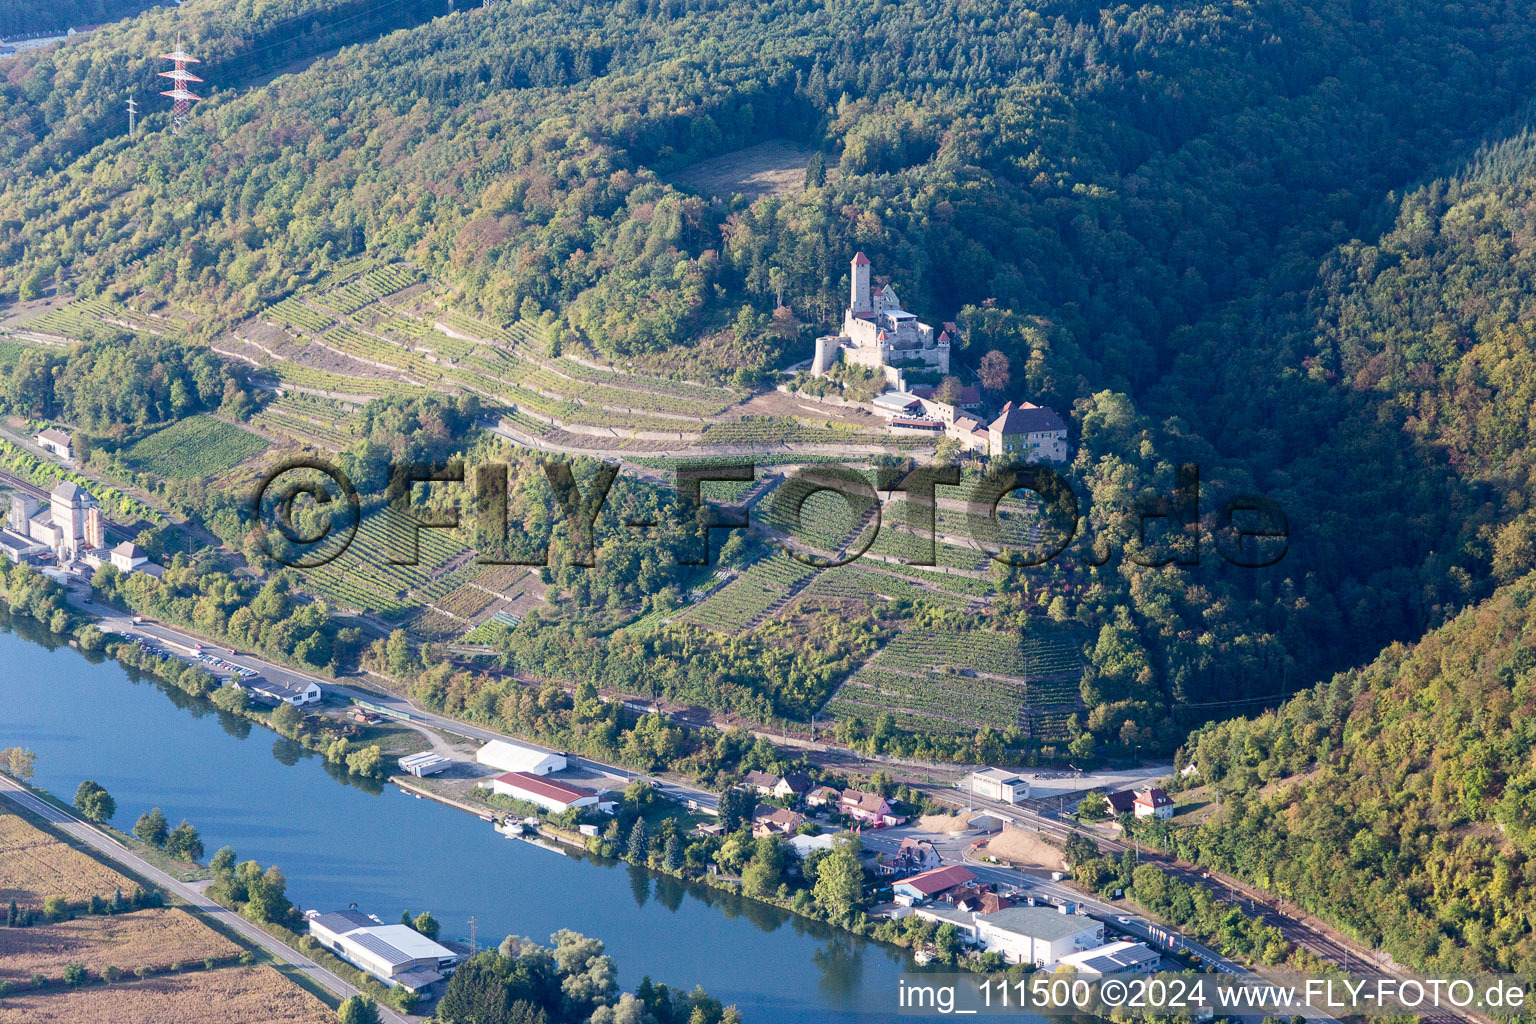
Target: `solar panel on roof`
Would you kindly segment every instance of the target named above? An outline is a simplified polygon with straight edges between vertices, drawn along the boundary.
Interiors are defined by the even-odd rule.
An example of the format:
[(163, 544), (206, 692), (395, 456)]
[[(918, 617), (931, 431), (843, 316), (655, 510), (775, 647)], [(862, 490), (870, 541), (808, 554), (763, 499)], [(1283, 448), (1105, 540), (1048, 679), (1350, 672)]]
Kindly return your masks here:
[(348, 940), (354, 942), (359, 946), (382, 958), (392, 966), (406, 963), (414, 959), (389, 943), (368, 932), (362, 932), (358, 934), (348, 936)]

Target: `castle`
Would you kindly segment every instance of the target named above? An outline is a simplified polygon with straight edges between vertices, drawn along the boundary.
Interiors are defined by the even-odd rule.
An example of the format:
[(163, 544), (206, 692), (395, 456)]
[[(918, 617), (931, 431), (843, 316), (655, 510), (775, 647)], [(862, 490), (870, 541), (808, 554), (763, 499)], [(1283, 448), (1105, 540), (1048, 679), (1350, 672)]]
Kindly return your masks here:
[(936, 336), (933, 327), (918, 320), (915, 315), (902, 309), (894, 290), (889, 284), (871, 292), (871, 262), (863, 252), (858, 252), (851, 261), (850, 302), (845, 314), (841, 335), (817, 337), (811, 371), (816, 376), (824, 376), (839, 359), (854, 365), (882, 369), (890, 385), (901, 387), (901, 369), (911, 367), (948, 374), (950, 369), (950, 333), (946, 328)]

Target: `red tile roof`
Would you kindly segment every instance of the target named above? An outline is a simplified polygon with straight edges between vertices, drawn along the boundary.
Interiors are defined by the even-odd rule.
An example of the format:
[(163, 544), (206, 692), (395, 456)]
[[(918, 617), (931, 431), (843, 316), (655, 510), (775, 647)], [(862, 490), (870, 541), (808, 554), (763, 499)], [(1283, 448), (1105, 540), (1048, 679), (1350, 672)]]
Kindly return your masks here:
[(896, 884), (911, 887), (929, 897), (958, 885), (964, 884), (975, 880), (976, 876), (963, 866), (957, 865), (950, 865), (918, 874), (902, 880)]
[(495, 777), (494, 781), (501, 782), (552, 800), (568, 803), (587, 797), (595, 797), (594, 793), (562, 784), (525, 772), (507, 772)]
[(1159, 788), (1153, 788), (1136, 794), (1135, 801), (1137, 805), (1153, 808), (1174, 804), (1172, 800), (1165, 791)]
[(870, 261), (866, 255), (860, 250), (853, 258), (853, 264), (865, 266), (870, 265)]

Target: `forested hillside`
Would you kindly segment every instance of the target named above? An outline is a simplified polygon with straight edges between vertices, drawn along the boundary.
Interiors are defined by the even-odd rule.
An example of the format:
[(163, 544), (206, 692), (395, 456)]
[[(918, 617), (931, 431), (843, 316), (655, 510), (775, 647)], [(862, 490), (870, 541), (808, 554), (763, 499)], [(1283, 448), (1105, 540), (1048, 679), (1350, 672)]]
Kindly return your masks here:
[(1368, 667), (1345, 673), (1261, 717), (1209, 725), (1192, 736), (1184, 754), (1221, 796), (1221, 810), (1203, 826), (1177, 833), (1179, 843), (1205, 863), (1252, 879), (1415, 968), (1451, 972), (1491, 968), (1529, 976), (1536, 968), (1536, 761), (1536, 576), (1526, 576), (1411, 647), (1393, 645)]
[[(1508, 1), (1301, 0), (1102, 8), (1069, 0), (951, 5), (627, 1), (576, 8), (543, 0), (442, 13), (432, 3), (363, 10), (311, 0), (233, 6), (198, 0), (179, 11), (157, 11), (17, 63), (0, 86), (7, 128), (0, 193), (0, 295), (35, 295), (56, 273), (80, 295), (170, 303), (204, 342), (358, 255), (409, 259), (496, 323), (548, 313), (552, 345), (578, 341), (610, 359), (676, 367), (703, 336), (730, 337), (715, 364), (758, 371), (803, 357), (801, 332), (761, 330), (781, 298), (810, 334), (836, 320), (853, 249), (892, 271), (907, 306), (963, 325), (962, 363), (996, 348), (1012, 365), (1008, 394), (1049, 404), (1073, 418), (1075, 486), (1088, 501), (1080, 542), (1048, 569), (1014, 572), (997, 623), (1017, 627), (1041, 605), (1086, 627), (1085, 728), (1121, 752), (1175, 745), (1187, 720), (1278, 697), (1437, 624), (1531, 560), (1529, 496), (1518, 453), (1530, 431), (1517, 294), (1529, 265), (1515, 176), (1522, 142), (1490, 147), (1456, 187), (1424, 186), (1513, 132), (1536, 84), (1536, 7)], [(1236, 492), (1266, 492), (1285, 508), (1293, 534), (1285, 562), (1266, 571), (1225, 567), (1207, 545), (1200, 568), (1145, 568), (1120, 557), (1133, 501), (1151, 487), (1168, 492), (1176, 461), (1200, 463), (1205, 514)], [(755, 200), (699, 194), (669, 183), (690, 166), (777, 135), (814, 150), (831, 171), (791, 194)], [(164, 132), (164, 103), (137, 140), (116, 130), (123, 92), (155, 83), (152, 56), (180, 30), (209, 85), (180, 137)], [(261, 87), (245, 88), (297, 56), (393, 26), (413, 24)], [(1504, 298), (1487, 299), (1476, 275), (1501, 280)]]
[(99, 24), (137, 13), (147, 6), (145, 0), (51, 0), (45, 4), (34, 0), (0, 0), (0, 39), (43, 32), (56, 32), (62, 35), (67, 28)]

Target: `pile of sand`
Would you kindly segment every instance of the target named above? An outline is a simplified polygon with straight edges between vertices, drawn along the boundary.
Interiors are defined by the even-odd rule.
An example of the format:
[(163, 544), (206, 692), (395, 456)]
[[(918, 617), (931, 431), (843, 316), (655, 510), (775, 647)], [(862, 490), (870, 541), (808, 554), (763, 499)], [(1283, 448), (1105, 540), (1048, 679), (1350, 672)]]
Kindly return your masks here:
[(980, 855), (990, 855), (1023, 867), (1033, 867), (1050, 871), (1067, 870), (1062, 851), (1045, 840), (1036, 832), (1019, 829), (1009, 829), (992, 838), (977, 851)]
[(968, 828), (966, 817), (961, 815), (927, 814), (921, 817), (918, 823), (921, 829), (928, 832), (943, 834), (964, 831)]

